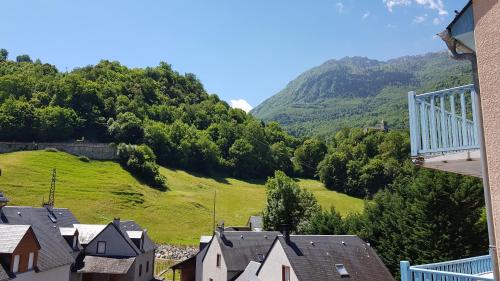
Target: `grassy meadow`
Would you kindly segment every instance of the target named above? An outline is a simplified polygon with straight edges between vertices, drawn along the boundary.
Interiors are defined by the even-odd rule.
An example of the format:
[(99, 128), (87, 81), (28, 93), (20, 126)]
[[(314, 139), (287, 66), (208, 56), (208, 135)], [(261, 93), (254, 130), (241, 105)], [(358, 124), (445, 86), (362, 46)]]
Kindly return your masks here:
[[(51, 180), (52, 168), (57, 168), (57, 178), (55, 202), (56, 207), (69, 207), (81, 223), (106, 223), (117, 217), (134, 220), (147, 229), (150, 236), (158, 243), (166, 243), (188, 245), (196, 245), (201, 234), (212, 234), (212, 215), (214, 192), (217, 192), (216, 221), (224, 220), (226, 225), (244, 225), (249, 216), (259, 214), (265, 203), (265, 192), (264, 181), (258, 182), (244, 181), (228, 177), (214, 178), (161, 167), (161, 171), (167, 178), (168, 191), (158, 191), (139, 181), (121, 167), (118, 163), (111, 161), (92, 161), (88, 163), (81, 161), (75, 156), (60, 152), (32, 151), (30, 152), (18, 152), (0, 155), (0, 167), (2, 171), (0, 178), (0, 189), (10, 200), (10, 205), (19, 205), (40, 206), (43, 199), (47, 199)], [(350, 212), (358, 212), (362, 210), (363, 200), (325, 189), (319, 181), (298, 179), (299, 185), (313, 192), (322, 206), (328, 208), (333, 205), (344, 215)]]

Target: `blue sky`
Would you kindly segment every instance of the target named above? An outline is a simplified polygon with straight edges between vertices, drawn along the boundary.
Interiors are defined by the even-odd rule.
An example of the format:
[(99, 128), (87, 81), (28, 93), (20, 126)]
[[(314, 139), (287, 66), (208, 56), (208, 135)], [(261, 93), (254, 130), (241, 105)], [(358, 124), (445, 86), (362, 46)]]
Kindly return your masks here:
[(444, 49), (444, 44), (433, 35), (442, 30), (453, 18), (454, 10), (459, 10), (466, 4), (466, 0), (259, 0), (146, 0), (142, 1), (116, 0), (3, 0), (0, 21), (0, 48), (9, 49), (11, 59), (25, 53), (55, 65), (62, 71), (91, 64), (95, 64), (101, 59), (117, 60), (130, 67), (156, 66), (160, 61), (166, 61), (181, 73), (192, 72), (200, 78), (209, 92), (215, 93), (228, 102), (240, 100), (237, 104), (244, 107), (245, 101), (254, 106), (276, 93), (302, 72), (327, 60), (351, 56), (363, 56), (383, 60), (405, 55), (411, 55)]

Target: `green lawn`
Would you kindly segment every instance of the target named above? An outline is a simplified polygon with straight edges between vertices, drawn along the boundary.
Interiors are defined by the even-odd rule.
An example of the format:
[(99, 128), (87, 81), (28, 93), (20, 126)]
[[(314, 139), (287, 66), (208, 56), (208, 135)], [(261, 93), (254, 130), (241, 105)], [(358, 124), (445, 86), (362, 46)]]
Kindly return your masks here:
[[(56, 207), (69, 207), (82, 223), (103, 223), (111, 221), (115, 217), (135, 220), (148, 230), (149, 234), (156, 242), (189, 245), (196, 245), (200, 234), (210, 234), (212, 227), (212, 214), (214, 191), (217, 190), (217, 200), (216, 215), (217, 221), (224, 220), (227, 225), (244, 225), (249, 215), (260, 214), (265, 202), (265, 188), (262, 182), (257, 183), (228, 178), (215, 179), (192, 174), (179, 170), (161, 168), (161, 172), (167, 177), (168, 191), (164, 192), (153, 189), (139, 182), (118, 164), (110, 161), (93, 161), (89, 163), (80, 161), (77, 157), (61, 152), (35, 151), (37, 152), (19, 152), (0, 155), (0, 167), (2, 171), (0, 178), (0, 188), (11, 201), (10, 205), (21, 205), (40, 206), (44, 197), (47, 199), (51, 180), (52, 168), (57, 168), (57, 182), (55, 203)], [(323, 207), (335, 206), (342, 214), (362, 211), (363, 201), (335, 192), (326, 190), (320, 182), (312, 180), (298, 180), (299, 184), (313, 192)]]

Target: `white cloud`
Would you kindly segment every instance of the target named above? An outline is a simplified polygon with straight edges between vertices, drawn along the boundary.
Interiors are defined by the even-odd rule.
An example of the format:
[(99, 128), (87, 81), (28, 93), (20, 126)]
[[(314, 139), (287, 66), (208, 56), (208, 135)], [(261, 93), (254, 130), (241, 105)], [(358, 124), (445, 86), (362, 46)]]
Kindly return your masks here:
[(367, 19), (371, 14), (371, 13), (372, 12), (368, 11), (364, 13), (362, 17), (363, 20)]
[(383, 0), (383, 1), (386, 5), (389, 11), (391, 12), (393, 11), (393, 7), (398, 6), (408, 6), (411, 4), (411, 0)]
[(413, 23), (417, 24), (422, 23), (426, 21), (428, 16), (429, 15), (425, 14), (420, 16), (415, 16), (413, 20)]
[(344, 11), (345, 6), (344, 5), (342, 2), (337, 2), (336, 4), (337, 10), (339, 13), (343, 13)]
[(437, 17), (433, 19), (433, 24), (435, 25), (439, 25), (445, 20), (441, 17)]
[[(443, 0), (414, 0), (416, 4), (424, 6), (432, 10), (433, 10), (437, 11), (439, 15), (447, 15), (448, 13), (445, 8), (445, 6)], [(394, 7), (399, 6), (409, 6), (412, 4), (412, 0), (383, 0), (384, 3), (389, 11), (392, 12)]]
[(239, 99), (235, 100), (230, 100), (230, 104), (232, 108), (236, 108), (241, 109), (248, 113), (249, 111), (253, 109), (253, 108), (246, 100), (242, 99)]

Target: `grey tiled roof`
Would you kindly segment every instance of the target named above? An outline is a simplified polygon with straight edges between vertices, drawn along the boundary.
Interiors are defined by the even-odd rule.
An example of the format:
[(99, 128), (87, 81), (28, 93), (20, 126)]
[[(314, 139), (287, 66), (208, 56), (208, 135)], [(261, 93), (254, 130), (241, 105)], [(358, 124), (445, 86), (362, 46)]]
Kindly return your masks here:
[(31, 227), (28, 225), (12, 225), (0, 224), (0, 253), (4, 253), (11, 254), (15, 250), (22, 239)]
[(125, 235), (128, 239), (127, 231), (144, 231), (144, 239), (143, 248), (145, 252), (151, 251), (156, 249), (156, 245), (149, 237), (147, 233), (147, 231), (143, 230), (138, 224), (133, 221), (121, 221), (120, 224), (120, 229)]
[(254, 261), (261, 262), (267, 253), (276, 237), (281, 233), (277, 232), (262, 232), (240, 231), (224, 231), (224, 235), (216, 235), (218, 241), (221, 247), (222, 254), (227, 267), (228, 271), (233, 271), (240, 272), (244, 271), (250, 261)]
[(242, 274), (238, 276), (239, 277), (234, 280), (236, 281), (260, 281), (256, 274), (261, 264), (262, 263), (254, 262), (256, 261), (251, 261), (247, 266)]
[(8, 272), (1, 263), (0, 265), (0, 281), (6, 281), (11, 279), (11, 277)]
[[(278, 242), (282, 245), (294, 271), (297, 276), (299, 281), (307, 281), (311, 280), (320, 281), (343, 281), (347, 280), (356, 281), (394, 281), (394, 279), (372, 248), (362, 240), (356, 236), (348, 236), (296, 235), (292, 235), (288, 243), (283, 236), (278, 236)], [(342, 264), (350, 275), (347, 277), (342, 277), (334, 266), (337, 264)]]
[(92, 273), (115, 274), (126, 274), (134, 263), (136, 257), (128, 258), (114, 258), (104, 257), (90, 256), (86, 256), (83, 260), (77, 272), (80, 273)]
[(1, 214), (0, 218), (2, 223), (6, 224), (31, 225), (41, 247), (39, 252), (37, 268), (41, 271), (45, 271), (57, 267), (70, 264), (74, 262), (73, 251), (60, 233), (59, 227), (69, 227), (78, 222), (71, 212), (67, 209), (60, 209), (54, 208), (52, 213), (56, 219), (54, 223), (49, 217), (49, 211), (45, 208), (24, 207), (12, 206), (6, 206), (1, 209)]

